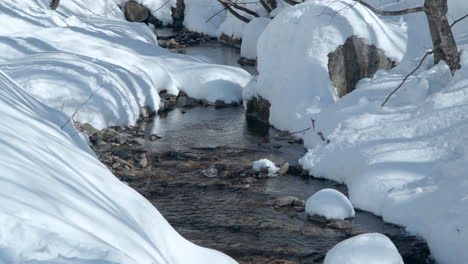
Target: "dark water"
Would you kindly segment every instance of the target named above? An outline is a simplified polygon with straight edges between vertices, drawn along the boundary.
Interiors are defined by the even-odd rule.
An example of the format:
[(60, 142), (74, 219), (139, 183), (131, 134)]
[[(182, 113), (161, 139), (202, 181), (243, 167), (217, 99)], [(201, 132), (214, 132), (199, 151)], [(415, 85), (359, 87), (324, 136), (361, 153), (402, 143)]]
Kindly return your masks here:
[[(146, 124), (145, 130), (164, 137), (156, 142), (146, 142), (145, 148), (153, 153), (153, 173), (149, 190), (146, 195), (157, 207), (170, 223), (184, 236), (200, 245), (220, 250), (230, 255), (242, 263), (320, 263), (327, 251), (337, 243), (354, 235), (369, 232), (377, 232), (387, 234), (393, 240), (405, 258), (405, 263), (424, 263), (429, 252), (424, 242), (406, 233), (402, 228), (384, 223), (381, 218), (366, 212), (358, 211), (356, 217), (352, 220), (353, 228), (348, 230), (337, 230), (307, 219), (305, 212), (298, 207), (276, 208), (268, 203), (274, 199), (286, 196), (294, 196), (304, 200), (322, 188), (333, 188), (347, 194), (346, 187), (337, 183), (294, 174), (258, 180), (247, 187), (239, 173), (253, 161), (262, 158), (268, 158), (279, 164), (287, 162), (294, 166), (305, 152), (304, 148), (279, 132), (260, 123), (246, 120), (242, 107), (216, 109), (212, 107), (200, 107), (192, 109), (171, 111), (165, 116), (158, 116), (152, 123)], [(222, 165), (228, 171), (233, 171), (232, 175), (207, 179), (200, 171), (214, 165)]]
[[(341, 241), (354, 235), (369, 232), (377, 232), (385, 234), (393, 240), (407, 264), (428, 263), (429, 251), (425, 242), (406, 233), (403, 228), (384, 223), (381, 218), (358, 210), (351, 229), (339, 230), (308, 219), (303, 209), (295, 207), (278, 208), (270, 204), (274, 199), (286, 196), (293, 196), (304, 200), (323, 188), (333, 188), (347, 194), (346, 186), (333, 182), (299, 175), (298, 169), (284, 176), (262, 179), (247, 183), (242, 173), (252, 162), (261, 158), (268, 158), (278, 164), (288, 163), (293, 167), (298, 164), (298, 159), (305, 154), (305, 149), (291, 138), (263, 124), (246, 119), (243, 107), (235, 107), (216, 109), (212, 107), (197, 107), (184, 110), (178, 109), (156, 118), (150, 123), (143, 124), (143, 129), (150, 134), (156, 134), (163, 137), (155, 142), (145, 141), (144, 148), (151, 153), (150, 158), (152, 169), (148, 172), (140, 172), (141, 180), (135, 180), (129, 184), (145, 195), (183, 236), (199, 245), (216, 249), (228, 254), (241, 263), (321, 263), (327, 251)], [(214, 42), (184, 49), (186, 54), (203, 58), (208, 62), (238, 66), (239, 50)], [(217, 177), (207, 178), (202, 171), (215, 166), (226, 173)]]

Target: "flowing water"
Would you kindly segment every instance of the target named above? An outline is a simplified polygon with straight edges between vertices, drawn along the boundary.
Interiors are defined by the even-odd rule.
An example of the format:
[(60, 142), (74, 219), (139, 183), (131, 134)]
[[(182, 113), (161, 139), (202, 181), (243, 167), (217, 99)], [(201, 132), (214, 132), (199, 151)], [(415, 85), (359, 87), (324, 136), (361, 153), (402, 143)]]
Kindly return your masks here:
[[(163, 137), (155, 142), (146, 140), (143, 146), (150, 154), (151, 170), (139, 172), (140, 177), (128, 180), (129, 184), (148, 198), (181, 235), (198, 244), (219, 250), (231, 256), (241, 263), (322, 263), (324, 256), (329, 249), (341, 241), (354, 235), (369, 232), (383, 233), (390, 237), (399, 249), (407, 264), (416, 263), (428, 263), (429, 252), (425, 242), (405, 232), (403, 228), (384, 223), (381, 218), (366, 212), (358, 211), (350, 229), (339, 229), (308, 219), (302, 207), (274, 207), (271, 202), (279, 197), (292, 196), (305, 200), (322, 188), (333, 188), (347, 194), (346, 187), (337, 183), (306, 176), (298, 168), (298, 159), (305, 154), (305, 149), (291, 138), (261, 123), (246, 119), (242, 106), (217, 109), (213, 107), (196, 107), (191, 109), (177, 109), (141, 125), (142, 129), (149, 134), (156, 134)], [(205, 57), (207, 61), (236, 66), (239, 50), (211, 41), (200, 46), (184, 49), (186, 54)], [(261, 158), (269, 158), (278, 164), (289, 163), (292, 169), (287, 175), (246, 180), (245, 172), (250, 163)], [(216, 168), (219, 173), (218, 177), (207, 177), (203, 172), (210, 168)]]

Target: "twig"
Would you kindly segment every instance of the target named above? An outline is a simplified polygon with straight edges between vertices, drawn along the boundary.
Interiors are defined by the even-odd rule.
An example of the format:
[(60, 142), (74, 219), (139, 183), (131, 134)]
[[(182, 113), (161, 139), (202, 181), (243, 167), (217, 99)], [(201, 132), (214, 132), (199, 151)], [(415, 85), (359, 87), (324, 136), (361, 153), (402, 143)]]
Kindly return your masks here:
[(82, 107), (94, 97), (94, 95), (104, 86), (101, 86), (95, 90), (86, 100), (77, 107), (72, 115), (61, 127), (61, 129), (64, 129), (65, 126), (72, 121), (78, 112), (81, 108)]
[(380, 15), (386, 16), (390, 16), (403, 15), (413, 13), (426, 11), (424, 7), (420, 7), (410, 8), (402, 10), (394, 11), (385, 11), (378, 9), (367, 3), (361, 0), (354, 0), (372, 11)]
[[(411, 75), (415, 73), (422, 65), (424, 61), (427, 57), (428, 56), (434, 53), (436, 49), (440, 48), (441, 42), (437, 47), (425, 53), (425, 54), (421, 60), (420, 61), (416, 68), (415, 68), (408, 74), (405, 77), (399, 85), (389, 94), (381, 105), (382, 107), (387, 103), (391, 96), (399, 90)], [(451, 28), (464, 19), (468, 17), (468, 14), (465, 14), (465, 15), (454, 21), (450, 26), (450, 28)]]

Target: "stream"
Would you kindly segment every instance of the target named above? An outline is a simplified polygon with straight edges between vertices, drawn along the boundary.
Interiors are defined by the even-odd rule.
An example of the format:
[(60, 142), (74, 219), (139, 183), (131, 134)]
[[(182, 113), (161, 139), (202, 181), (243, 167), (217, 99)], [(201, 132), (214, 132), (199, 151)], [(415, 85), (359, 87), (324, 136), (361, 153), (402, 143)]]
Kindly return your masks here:
[[(303, 201), (322, 188), (333, 188), (347, 194), (346, 186), (330, 181), (314, 178), (301, 171), (298, 161), (305, 153), (304, 147), (294, 139), (262, 123), (247, 119), (242, 106), (220, 108), (200, 106), (188, 109), (177, 108), (163, 115), (159, 115), (135, 128), (114, 128), (111, 133), (128, 133), (133, 129), (132, 137), (137, 137), (138, 146), (119, 144), (95, 146), (95, 151), (104, 163), (112, 155), (131, 157), (143, 152), (148, 158), (148, 167), (129, 166), (125, 167), (110, 166), (118, 177), (150, 200), (181, 235), (199, 245), (222, 251), (242, 263), (322, 263), (326, 252), (341, 241), (355, 235), (370, 232), (380, 232), (390, 237), (400, 251), (406, 264), (431, 263), (429, 249), (424, 241), (406, 232), (403, 228), (383, 222), (382, 218), (369, 213), (357, 210), (351, 229), (335, 227), (308, 219), (302, 206), (275, 206), (275, 199), (292, 195)], [(184, 53), (215, 63), (237, 66), (240, 50), (211, 41), (194, 47), (183, 48)], [(275, 177), (261, 177), (248, 171), (252, 162), (261, 158), (268, 158), (280, 165), (288, 162), (291, 167), (286, 175)], [(163, 138), (150, 140), (149, 135), (157, 135)], [(216, 175), (207, 175), (206, 171), (214, 171)], [(255, 69), (251, 66), (247, 71), (254, 73)]]

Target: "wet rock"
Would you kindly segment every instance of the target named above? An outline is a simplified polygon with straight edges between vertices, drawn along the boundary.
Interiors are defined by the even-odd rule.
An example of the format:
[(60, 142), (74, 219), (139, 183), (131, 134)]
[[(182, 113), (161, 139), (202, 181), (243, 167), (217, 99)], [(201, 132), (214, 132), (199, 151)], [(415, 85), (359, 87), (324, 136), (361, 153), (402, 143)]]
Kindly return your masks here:
[(190, 97), (186, 96), (179, 96), (177, 99), (177, 106), (180, 107), (193, 107), (199, 105), (199, 101)]
[(141, 111), (141, 114), (140, 115), (142, 119), (146, 120), (152, 117), (153, 115), (154, 117), (155, 112), (148, 106), (144, 106)]
[(122, 164), (118, 162), (117, 162), (113, 164), (112, 165), (112, 169), (116, 169), (120, 167), (121, 167)]
[(247, 116), (256, 120), (268, 123), (269, 121), (271, 103), (262, 97), (260, 96), (258, 97), (254, 97), (248, 100), (247, 104), (246, 113)]
[(136, 155), (135, 159), (137, 163), (140, 168), (146, 168), (149, 164), (149, 162), (145, 153), (140, 153)]
[(351, 229), (353, 225), (352, 224), (349, 220), (334, 220), (336, 221), (332, 221), (326, 225), (327, 227), (335, 229), (342, 230)]
[(280, 168), (278, 172), (279, 175), (286, 175), (289, 169), (289, 163), (287, 162), (283, 164)]
[(241, 57), (237, 62), (239, 65), (244, 66), (255, 66), (257, 62), (258, 61), (254, 59), (250, 59), (243, 57)]
[(132, 22), (143, 22), (149, 18), (150, 12), (148, 8), (143, 5), (142, 5), (137, 2), (132, 0), (124, 4), (124, 12), (126, 20)]
[(162, 138), (162, 137), (159, 136), (155, 134), (153, 134), (149, 136), (149, 140), (151, 141), (155, 141)]
[(119, 149), (115, 149), (112, 151), (112, 155), (117, 156), (124, 160), (127, 160), (131, 158), (132, 156), (133, 155), (129, 152), (125, 150)]
[(212, 178), (217, 177), (219, 172), (218, 171), (214, 166), (213, 166), (209, 168), (201, 171), (201, 173), (205, 176), (209, 178)]
[(234, 47), (241, 48), (241, 39), (234, 38), (225, 34), (222, 34), (219, 39), (221, 41), (225, 44), (229, 45)]
[(106, 143), (101, 136), (100, 136), (96, 134), (92, 136), (89, 139), (91, 144), (93, 144), (95, 146), (101, 146), (106, 145)]
[(329, 62), (328, 60), (329, 77), (337, 91), (337, 95), (341, 97), (353, 91), (359, 80), (372, 77), (379, 69), (390, 69), (395, 66), (395, 62), (389, 59), (384, 52), (373, 45), (368, 45), (361, 39), (353, 35), (352, 37), (348, 38), (344, 44), (340, 46), (333, 52), (328, 54)]
[(290, 196), (286, 196), (288, 197), (282, 197), (277, 199), (273, 201), (273, 205), (279, 207), (296, 206), (300, 207), (305, 206), (305, 201), (301, 200), (296, 197)]
[(248, 178), (243, 179), (243, 182), (248, 184), (252, 184), (256, 182), (257, 181), (256, 179), (251, 177), (246, 177)]

